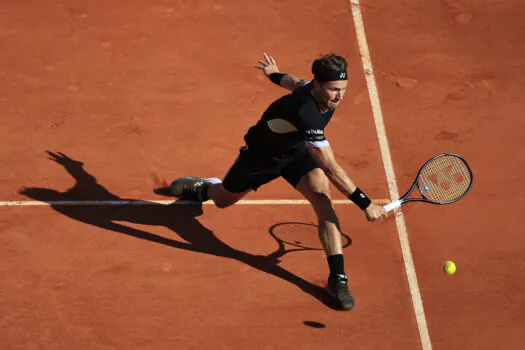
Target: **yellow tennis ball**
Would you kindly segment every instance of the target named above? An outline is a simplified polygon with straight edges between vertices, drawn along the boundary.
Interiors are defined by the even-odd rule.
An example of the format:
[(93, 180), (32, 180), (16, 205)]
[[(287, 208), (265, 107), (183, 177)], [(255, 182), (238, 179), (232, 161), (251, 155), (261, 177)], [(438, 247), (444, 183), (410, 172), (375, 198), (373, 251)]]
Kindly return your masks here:
[(444, 272), (448, 275), (451, 275), (455, 273), (456, 271), (456, 266), (454, 262), (452, 261), (446, 261), (443, 266), (443, 268)]

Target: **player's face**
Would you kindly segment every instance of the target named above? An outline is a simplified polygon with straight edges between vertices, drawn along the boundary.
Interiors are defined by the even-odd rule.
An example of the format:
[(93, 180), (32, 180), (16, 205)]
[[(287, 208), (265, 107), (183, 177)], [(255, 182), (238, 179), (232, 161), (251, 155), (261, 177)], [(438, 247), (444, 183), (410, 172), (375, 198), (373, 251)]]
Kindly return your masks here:
[(322, 108), (328, 108), (335, 109), (339, 104), (343, 98), (346, 91), (347, 86), (348, 82), (345, 80), (340, 81), (334, 81), (326, 82), (321, 85), (317, 83), (317, 91), (315, 91), (318, 98), (318, 102), (320, 103)]

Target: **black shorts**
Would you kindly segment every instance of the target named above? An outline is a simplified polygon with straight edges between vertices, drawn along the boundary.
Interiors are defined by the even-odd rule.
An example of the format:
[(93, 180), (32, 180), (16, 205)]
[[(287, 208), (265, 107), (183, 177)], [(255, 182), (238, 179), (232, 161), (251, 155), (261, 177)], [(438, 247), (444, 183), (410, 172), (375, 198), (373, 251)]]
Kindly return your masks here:
[(278, 156), (271, 156), (265, 155), (251, 148), (241, 148), (238, 158), (223, 179), (223, 185), (226, 190), (233, 193), (240, 193), (251, 189), (256, 191), (260, 186), (269, 182), (281, 176), (295, 188), (298, 184), (302, 177), (319, 166), (308, 150), (305, 145), (294, 152)]

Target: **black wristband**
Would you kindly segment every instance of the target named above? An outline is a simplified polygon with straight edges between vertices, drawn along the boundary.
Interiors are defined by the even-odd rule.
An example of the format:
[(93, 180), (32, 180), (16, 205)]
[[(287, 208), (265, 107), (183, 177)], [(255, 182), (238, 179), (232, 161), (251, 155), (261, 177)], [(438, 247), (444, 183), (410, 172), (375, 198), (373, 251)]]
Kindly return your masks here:
[(355, 203), (360, 209), (364, 210), (371, 204), (371, 200), (358, 188), (356, 188), (356, 189), (352, 194), (348, 196), (348, 199)]
[(280, 86), (280, 83), (281, 79), (287, 74), (279, 73), (271, 73), (269, 77), (270, 80), (277, 85)]

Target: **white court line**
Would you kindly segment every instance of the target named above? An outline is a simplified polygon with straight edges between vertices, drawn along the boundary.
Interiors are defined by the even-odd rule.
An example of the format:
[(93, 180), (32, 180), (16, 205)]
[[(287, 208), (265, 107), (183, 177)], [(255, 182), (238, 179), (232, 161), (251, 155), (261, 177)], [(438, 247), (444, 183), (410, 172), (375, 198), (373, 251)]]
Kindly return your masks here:
[[(388, 184), (391, 200), (398, 200), (399, 194), (391, 156), (383, 120), (383, 116), (380, 104), (379, 96), (374, 76), (370, 54), (365, 33), (365, 30), (359, 0), (350, 0), (354, 22), (356, 32), (368, 89), (382, 157)], [(396, 209), (396, 224), (409, 285), (421, 342), (423, 350), (428, 350), (432, 349), (427, 323), (419, 288), (416, 273), (409, 242), (407, 230), (402, 211), (401, 209)]]
[[(51, 206), (71, 206), (94, 205), (149, 205), (162, 204), (166, 205), (173, 204), (181, 205), (186, 204), (196, 204), (199, 202), (187, 201), (161, 200), (116, 200), (108, 201), (86, 200), (80, 200), (76, 201), (0, 201), (0, 207), (12, 207)], [(304, 205), (311, 204), (306, 200), (293, 200), (289, 199), (273, 200), (266, 200), (241, 200), (234, 205)], [(354, 203), (348, 200), (333, 200), (333, 204), (349, 204), (354, 205)], [(374, 200), (380, 203), (389, 203), (390, 201), (386, 199)], [(213, 201), (208, 201), (201, 204), (208, 205), (213, 205)]]

